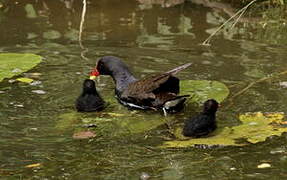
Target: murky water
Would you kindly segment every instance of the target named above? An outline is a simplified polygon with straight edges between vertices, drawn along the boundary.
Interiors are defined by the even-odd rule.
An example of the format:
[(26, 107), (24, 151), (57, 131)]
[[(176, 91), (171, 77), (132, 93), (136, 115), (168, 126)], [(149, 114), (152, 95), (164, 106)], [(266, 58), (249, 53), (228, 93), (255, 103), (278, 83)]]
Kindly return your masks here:
[[(230, 147), (207, 149), (192, 148), (174, 149), (160, 149), (159, 145), (168, 138), (167, 127), (164, 123), (156, 127), (157, 119), (162, 119), (162, 115), (149, 112), (130, 112), (113, 101), (113, 83), (109, 77), (101, 77), (99, 84), (100, 91), (104, 98), (111, 103), (104, 112), (83, 114), (75, 112), (73, 104), (81, 89), (83, 79), (85, 79), (98, 58), (105, 55), (115, 55), (125, 60), (137, 77), (143, 77), (150, 73), (161, 72), (184, 63), (193, 62), (193, 66), (177, 75), (183, 79), (201, 79), (222, 81), (230, 88), (231, 94), (218, 114), (218, 123), (220, 127), (238, 125), (238, 114), (251, 111), (274, 112), (282, 111), (286, 113), (287, 93), (283, 82), (287, 81), (286, 76), (281, 76), (255, 85), (230, 102), (230, 97), (250, 83), (274, 73), (286, 70), (286, 61), (287, 49), (286, 44), (274, 44), (264, 38), (264, 31), (260, 39), (251, 39), (261, 36), (246, 28), (244, 33), (234, 33), (232, 37), (221, 34), (214, 37), (210, 48), (199, 45), (209, 36), (208, 30), (217, 27), (216, 23), (217, 12), (211, 9), (196, 5), (188, 2), (167, 8), (156, 5), (141, 3), (134, 1), (102, 0), (88, 2), (82, 37), (83, 48), (79, 45), (78, 38), (82, 9), (82, 1), (38, 1), (34, 3), (26, 0), (19, 2), (11, 1), (6, 12), (0, 13), (0, 52), (29, 52), (38, 54), (44, 57), (44, 61), (29, 73), (42, 73), (37, 79), (42, 83), (34, 86), (18, 83), (10, 83), (6, 80), (0, 83), (0, 90), (5, 92), (0, 94), (0, 176), (7, 179), (139, 179), (145, 172), (153, 179), (285, 179), (287, 175), (286, 136), (268, 138), (267, 142), (241, 147)], [(97, 127), (93, 129), (97, 136), (88, 140), (73, 139), (73, 134), (77, 131), (86, 130), (84, 119), (97, 119)], [(168, 119), (177, 123), (182, 123), (187, 114), (180, 113)], [(258, 169), (257, 165), (266, 162), (271, 164), (271, 168)], [(130, 115), (108, 117), (110, 112)], [(146, 131), (142, 131), (137, 126), (148, 126), (154, 124)], [(44, 90), (46, 94), (34, 94), (32, 90)], [(26, 165), (41, 163), (39, 167), (30, 168)], [(131, 124), (134, 128), (128, 129), (125, 123)], [(280, 36), (285, 37), (286, 33), (281, 32)], [(100, 123), (108, 125), (100, 127)], [(31, 5), (35, 12), (31, 11)]]

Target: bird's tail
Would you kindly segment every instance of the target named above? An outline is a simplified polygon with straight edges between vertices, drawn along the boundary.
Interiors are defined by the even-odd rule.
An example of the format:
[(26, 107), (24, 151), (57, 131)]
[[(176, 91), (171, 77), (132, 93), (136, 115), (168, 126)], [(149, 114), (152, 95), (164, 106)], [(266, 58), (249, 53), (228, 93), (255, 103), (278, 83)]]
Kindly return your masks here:
[(169, 100), (163, 105), (166, 110), (177, 109), (181, 109), (183, 106), (182, 107), (183, 103), (187, 100), (185, 99), (191, 95), (181, 95), (183, 96), (178, 96), (170, 100)]
[(183, 65), (182, 65), (175, 68), (167, 72), (166, 73), (166, 74), (170, 74), (174, 75), (180, 71), (187, 68), (188, 67), (193, 63), (188, 63)]

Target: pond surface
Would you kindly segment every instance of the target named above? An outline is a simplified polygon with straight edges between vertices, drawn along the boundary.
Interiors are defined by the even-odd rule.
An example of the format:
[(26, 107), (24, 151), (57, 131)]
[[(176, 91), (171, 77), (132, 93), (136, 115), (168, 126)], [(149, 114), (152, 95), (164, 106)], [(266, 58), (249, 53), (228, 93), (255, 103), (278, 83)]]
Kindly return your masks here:
[[(171, 138), (168, 129), (170, 125), (183, 123), (185, 117), (194, 115), (198, 109), (187, 111), (165, 118), (159, 113), (130, 111), (114, 102), (113, 93), (113, 83), (110, 77), (101, 77), (98, 83), (100, 93), (110, 104), (102, 113), (75, 113), (74, 102), (81, 91), (82, 82), (96, 63), (97, 59), (105, 55), (114, 55), (122, 58), (131, 68), (137, 77), (144, 77), (152, 73), (163, 72), (183, 63), (193, 62), (192, 66), (178, 74), (181, 79), (216, 80), (225, 83), (229, 88), (231, 93), (218, 113), (218, 127), (233, 126), (238, 124), (238, 114), (257, 111), (268, 112), (287, 112), (286, 74), (256, 84), (235, 98), (230, 98), (249, 84), (274, 73), (286, 71), (287, 63), (286, 59), (287, 51), (286, 43), (274, 43), (276, 39), (285, 39), (287, 34), (282, 32), (270, 40), (263, 30), (257, 32), (252, 28), (244, 28), (240, 22), (232, 34), (220, 33), (212, 38), (210, 47), (200, 45), (209, 35), (210, 31), (219, 26), (221, 17), (227, 19), (226, 15), (213, 9), (188, 2), (169, 7), (139, 1), (101, 0), (88, 2), (82, 35), (82, 48), (78, 41), (83, 2), (77, 1), (10, 1), (8, 5), (0, 8), (0, 52), (26, 52), (38, 54), (44, 57), (43, 62), (27, 73), (39, 73), (34, 79), (41, 83), (34, 86), (22, 83), (10, 83), (7, 79), (0, 83), (0, 177), (7, 179), (138, 179), (148, 174), (153, 179), (269, 179), (287, 179), (287, 158), (286, 135), (269, 138), (266, 142), (242, 147), (225, 147), (205, 149), (199, 148), (191, 148), (167, 149), (158, 147), (165, 141)], [(73, 133), (89, 129), (97, 135), (93, 139), (73, 139)], [(268, 162), (272, 167), (258, 170), (257, 165)], [(32, 90), (42, 90), (46, 94), (37, 94)], [(88, 128), (86, 124), (95, 123), (96, 127)], [(147, 126), (144, 132), (140, 126)], [(28, 167), (35, 164), (36, 168)]]

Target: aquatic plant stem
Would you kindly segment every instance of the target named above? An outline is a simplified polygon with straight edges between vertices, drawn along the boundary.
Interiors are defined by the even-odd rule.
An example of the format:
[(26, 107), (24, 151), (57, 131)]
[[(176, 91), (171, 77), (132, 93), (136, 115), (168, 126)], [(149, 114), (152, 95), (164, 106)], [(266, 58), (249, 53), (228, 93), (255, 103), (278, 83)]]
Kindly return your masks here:
[(230, 102), (231, 101), (237, 97), (238, 96), (242, 94), (252, 87), (253, 86), (258, 83), (260, 83), (264, 81), (269, 80), (276, 77), (287, 74), (287, 69), (286, 71), (278, 72), (280, 73), (271, 74), (270, 76), (264, 77), (248, 84), (247, 86), (235, 94), (230, 98)]
[(230, 29), (231, 29), (236, 25), (240, 18), (244, 13), (245, 11), (246, 13), (247, 8), (257, 1), (258, 0), (254, 0), (252, 1), (244, 7), (238, 11), (232, 16), (227, 20), (212, 33), (202, 44), (203, 45), (209, 46), (210, 45), (210, 41), (213, 36), (218, 32), (229, 22), (233, 19), (235, 19), (235, 17), (239, 15), (239, 16), (235, 21)]

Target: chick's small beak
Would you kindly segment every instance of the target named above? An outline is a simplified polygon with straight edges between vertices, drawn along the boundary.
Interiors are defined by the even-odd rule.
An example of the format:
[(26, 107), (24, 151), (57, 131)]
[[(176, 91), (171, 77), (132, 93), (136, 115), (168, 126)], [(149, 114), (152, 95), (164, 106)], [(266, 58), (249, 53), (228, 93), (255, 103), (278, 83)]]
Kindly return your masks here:
[(95, 69), (91, 71), (90, 74), (90, 79), (92, 80), (97, 79), (95, 78), (101, 74), (96, 70), (98, 69)]
[(96, 78), (96, 76), (90, 76), (89, 79), (91, 80), (95, 80)]

